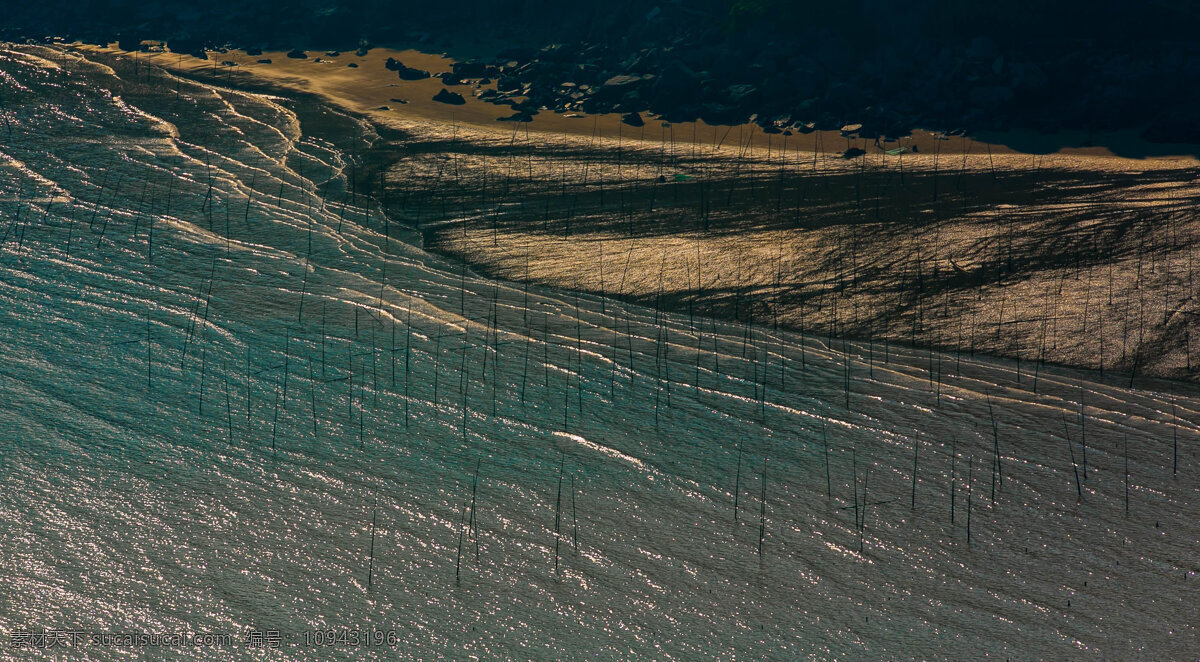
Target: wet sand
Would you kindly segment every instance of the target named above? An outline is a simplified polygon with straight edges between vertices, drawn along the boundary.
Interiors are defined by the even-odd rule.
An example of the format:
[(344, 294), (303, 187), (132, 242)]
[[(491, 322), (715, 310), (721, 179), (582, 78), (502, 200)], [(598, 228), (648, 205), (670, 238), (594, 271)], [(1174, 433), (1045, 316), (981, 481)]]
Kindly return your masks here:
[[(458, 108), (430, 101), (441, 80), (400, 81), (382, 65), (388, 56), (437, 74), (451, 63), (435, 55), (375, 49), (366, 56), (310, 54), (306, 61), (266, 52), (270, 66), (238, 53), (212, 54), (209, 62), (172, 54), (141, 54), (149, 63), (231, 83), (300, 91), (371, 120), (381, 137), (360, 153), (359, 190), (374, 193), (392, 217), (419, 229), (428, 248), (462, 259), (490, 275), (619, 297), (668, 309), (814, 333), (1021, 358), (1035, 374), (1046, 362), (1088, 367), (1127, 381), (1141, 374), (1194, 379), (1194, 263), (1197, 163), (1192, 157), (1127, 159), (1095, 147), (1039, 155), (1019, 153), (999, 145), (920, 132), (900, 143), (919, 151), (891, 156), (866, 141), (828, 133), (788, 136), (763, 134), (758, 127), (714, 127), (698, 124), (622, 126), (614, 115), (573, 119), (543, 111), (531, 124), (495, 122), (508, 109), (473, 100)], [(837, 156), (850, 145), (866, 149), (866, 156), (848, 161)], [(392, 97), (410, 101), (378, 111)]]
[[(135, 72), (128, 61), (85, 62), (36, 45), (6, 60), (9, 164), (0, 200), (9, 231), (0, 262), (0, 377), (6, 459), (0, 512), (5, 521), (0, 631), (232, 633), (239, 651), (261, 627), (279, 631), (286, 659), (513, 658), (789, 659), (1182, 658), (1197, 649), (1197, 391), (1146, 380), (1133, 391), (1081, 371), (1047, 369), (1032, 383), (1009, 361), (938, 355), (879, 343), (848, 342), (654, 310), (584, 294), (472, 277), (458, 264), (389, 240), (389, 221), (363, 192), (372, 155), (388, 153), (384, 205), (433, 234), (479, 236), (481, 258), (533, 236), (532, 248), (575, 247), (574, 261), (531, 252), (545, 276), (591, 264), (589, 236), (633, 237), (645, 289), (689, 255), (675, 246), (692, 221), (699, 241), (749, 250), (764, 233), (802, 232), (796, 241), (841, 227), (844, 244), (893, 243), (849, 208), (871, 209), (875, 162), (767, 162), (730, 153), (593, 149), (569, 141), (465, 140), (460, 132), (386, 134), (335, 108)], [(922, 208), (950, 218), (958, 176), (968, 204), (991, 208), (990, 171), (901, 177), (889, 161), (890, 191), (878, 208), (903, 238), (919, 231)], [(700, 285), (750, 274), (707, 252)], [(370, 648), (299, 635), (344, 631), (389, 634)], [(820, 262), (827, 245), (790, 250), (821, 274), (855, 274)], [(1035, 181), (997, 171), (996, 196), (1049, 179), (1043, 168)], [(162, 646), (160, 659), (212, 659), (208, 648)], [(932, 261), (917, 261), (907, 292), (930, 291)], [(89, 660), (130, 659), (133, 647), (87, 646)], [(855, 294), (854, 277), (825, 300), (842, 308)], [(617, 288), (610, 267), (580, 287)], [(741, 311), (756, 291), (748, 284), (733, 293)], [(888, 285), (862, 267), (861, 289)], [(1013, 240), (1013, 256), (1044, 254)], [(1013, 280), (1038, 266), (1014, 261)], [(912, 244), (939, 246), (927, 231)]]

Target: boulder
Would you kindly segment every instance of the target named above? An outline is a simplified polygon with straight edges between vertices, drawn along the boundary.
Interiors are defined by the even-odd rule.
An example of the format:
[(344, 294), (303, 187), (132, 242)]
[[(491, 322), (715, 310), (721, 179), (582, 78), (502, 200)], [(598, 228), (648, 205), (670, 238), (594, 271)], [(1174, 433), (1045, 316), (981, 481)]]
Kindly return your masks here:
[(486, 77), (489, 73), (489, 67), (481, 62), (457, 62), (452, 65), (453, 72), (459, 79), (476, 79)]
[(1148, 141), (1158, 143), (1175, 143), (1200, 144), (1200, 124), (1196, 123), (1194, 113), (1190, 108), (1166, 110), (1151, 120), (1141, 134), (1142, 138)]
[(497, 60), (501, 62), (509, 62), (513, 61), (520, 62), (530, 61), (537, 52), (535, 49), (527, 47), (511, 47), (499, 51), (496, 56)]
[(402, 80), (406, 80), (410, 81), (426, 79), (432, 77), (429, 72), (413, 68), (405, 67), (402, 65), (400, 69), (398, 69), (398, 77)]
[(614, 108), (619, 112), (628, 113), (647, 108), (648, 105), (636, 90), (630, 90), (623, 95)]
[(307, 55), (305, 51), (298, 49), (293, 49), (287, 53), (287, 57), (293, 59), (307, 59)]
[(389, 57), (384, 65), (390, 70), (396, 71), (401, 80), (421, 80), (431, 77), (430, 73), (422, 70), (408, 67), (398, 60)]
[(612, 76), (603, 83), (602, 88), (612, 89), (627, 88), (641, 83), (643, 79), (639, 76), (622, 74), (620, 75)]
[(515, 110), (531, 113), (536, 113), (539, 108), (539, 103), (532, 99), (526, 99), (525, 101), (513, 102), (510, 104)]
[(644, 121), (638, 112), (629, 112), (622, 116), (622, 123), (635, 127), (641, 127), (645, 125)]
[(443, 88), (431, 99), (434, 101), (451, 105), (461, 105), (465, 104), (465, 100), (462, 95), (454, 92), (451, 92)]
[(655, 81), (652, 90), (647, 94), (652, 108), (665, 115), (678, 115), (682, 107), (696, 107), (702, 100), (701, 80), (698, 74), (680, 63), (672, 63), (666, 67)]
[[(172, 38), (167, 42), (167, 46), (170, 51), (176, 53), (194, 54), (204, 52), (205, 43), (201, 39), (178, 38)], [(126, 51), (126, 39), (124, 37), (119, 44), (122, 49)]]
[(728, 104), (710, 102), (701, 105), (699, 112), (699, 117), (707, 123), (711, 125), (729, 125), (738, 124), (745, 120), (745, 115), (740, 113), (737, 108)]
[(740, 104), (752, 101), (757, 97), (757, 86), (746, 84), (730, 85), (726, 90), (726, 97), (729, 102), (736, 104)]
[(615, 99), (620, 97), (624, 94), (640, 85), (642, 81), (640, 76), (622, 75), (611, 76), (603, 80), (600, 84), (596, 85), (594, 93), (599, 97), (607, 99)]
[(682, 123), (695, 120), (699, 117), (700, 111), (699, 105), (695, 104), (685, 104), (681, 105), (671, 105), (665, 108), (660, 105), (653, 106), (655, 110), (663, 120), (672, 123)]
[(969, 99), (972, 106), (979, 109), (986, 110), (993, 110), (1012, 100), (1014, 95), (1010, 87), (1004, 86), (983, 85), (973, 88), (969, 94)]

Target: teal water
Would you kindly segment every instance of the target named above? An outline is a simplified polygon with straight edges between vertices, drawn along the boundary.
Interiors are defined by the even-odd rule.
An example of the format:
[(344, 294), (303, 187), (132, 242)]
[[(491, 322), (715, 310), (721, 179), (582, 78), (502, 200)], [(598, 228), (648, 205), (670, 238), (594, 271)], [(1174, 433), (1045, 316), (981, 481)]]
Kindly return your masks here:
[[(0, 307), (0, 568), (0, 658), (163, 659), (628, 658), (1180, 658), (1198, 650), (1197, 397), (1164, 383), (1133, 391), (1080, 372), (1043, 368), (1036, 386), (1010, 362), (819, 338), (672, 315), (589, 296), (486, 280), (404, 241), (372, 200), (347, 189), (348, 149), (308, 135), (293, 100), (206, 85), (44, 46), (0, 48)], [(229, 645), (133, 646), (84, 642), (66, 652), (12, 648), (17, 633), (44, 629), (116, 634), (229, 634)], [(326, 111), (353, 132), (352, 147), (366, 149), (377, 139), (369, 125)], [(280, 632), (281, 648), (258, 652), (243, 642), (254, 630)], [(396, 634), (391, 642), (352, 642), (372, 630)]]

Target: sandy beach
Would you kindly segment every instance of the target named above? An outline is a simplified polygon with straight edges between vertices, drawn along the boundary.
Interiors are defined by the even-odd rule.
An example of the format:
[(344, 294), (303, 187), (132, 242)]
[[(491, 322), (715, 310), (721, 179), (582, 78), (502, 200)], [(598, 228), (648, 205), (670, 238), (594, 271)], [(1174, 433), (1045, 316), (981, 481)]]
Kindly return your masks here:
[[(116, 49), (76, 43), (73, 48), (127, 57), (170, 70), (251, 85), (266, 84), (293, 91), (314, 94), (346, 110), (369, 117), (373, 122), (401, 127), (426, 120), (438, 124), (470, 125), (473, 129), (512, 133), (511, 123), (498, 120), (512, 115), (512, 109), (478, 100), (475, 96), (496, 84), (446, 86), (435, 75), (450, 70), (455, 60), (447, 56), (408, 49), (372, 48), (363, 56), (350, 52), (307, 52), (305, 59), (291, 58), (283, 51), (268, 51), (252, 56), (238, 50), (207, 52), (208, 60), (162, 50), (133, 54)], [(853, 146), (872, 154), (907, 146), (925, 154), (1006, 153), (1047, 154), (1102, 157), (1115, 155), (1109, 145), (1131, 151), (1171, 158), (1194, 158), (1195, 145), (1151, 145), (1137, 139), (1135, 131), (1090, 135), (1073, 131), (1048, 136), (1026, 131), (987, 134), (986, 141), (918, 129), (898, 142), (876, 145), (873, 140), (846, 137), (834, 130), (787, 136), (790, 150), (839, 154)], [(543, 110), (518, 130), (543, 134), (581, 136), (602, 143), (619, 139), (659, 142), (665, 133), (673, 133), (677, 140), (716, 144), (732, 143), (740, 133), (743, 149), (765, 150), (782, 148), (784, 135), (764, 133), (759, 125), (712, 126), (702, 121), (673, 123), (668, 130), (647, 114), (645, 128), (623, 125), (619, 114), (556, 113)], [(435, 76), (416, 81), (402, 80), (384, 65), (390, 57)], [(441, 89), (460, 93), (466, 102), (459, 107), (432, 101)]]

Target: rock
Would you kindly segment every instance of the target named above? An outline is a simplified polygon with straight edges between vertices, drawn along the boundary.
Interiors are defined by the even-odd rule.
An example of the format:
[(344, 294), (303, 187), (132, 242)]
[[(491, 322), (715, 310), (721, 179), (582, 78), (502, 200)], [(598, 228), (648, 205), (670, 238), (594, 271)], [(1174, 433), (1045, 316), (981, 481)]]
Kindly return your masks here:
[(409, 101), (399, 98), (391, 98), (390, 101), (394, 103), (403, 104), (407, 104), (408, 102)]
[(430, 78), (431, 74), (425, 71), (408, 67), (398, 60), (389, 57), (384, 65), (390, 70), (396, 71), (401, 80), (420, 80)]
[(992, 110), (1011, 100), (1014, 96), (1011, 88), (1004, 86), (980, 86), (972, 89), (969, 95), (969, 100), (972, 106), (979, 109), (988, 110)]
[(452, 65), (453, 73), (461, 79), (476, 79), (486, 77), (489, 72), (489, 67), (481, 62), (457, 62)]
[(698, 74), (682, 64), (676, 62), (667, 66), (655, 81), (652, 89), (647, 92), (648, 106), (673, 121), (684, 121), (694, 118), (703, 99), (701, 80)]
[(466, 83), (454, 72), (445, 72), (438, 75), (443, 84), (449, 86), (462, 85)]
[[(612, 104), (624, 100), (626, 104), (637, 101), (628, 97), (647, 80), (641, 76), (621, 74), (622, 75), (611, 76), (592, 92), (593, 104)], [(630, 111), (637, 108), (625, 108)]]
[(420, 80), (429, 78), (432, 76), (429, 72), (413, 68), (406, 67), (402, 65), (398, 71), (398, 75), (401, 80)]
[(863, 127), (856, 132), (856, 134), (859, 138), (868, 139), (875, 141), (879, 139), (880, 135), (879, 131), (870, 127)]
[(1162, 112), (1152, 120), (1141, 133), (1141, 137), (1148, 141), (1158, 143), (1177, 143), (1200, 144), (1200, 125), (1195, 121), (1194, 111), (1185, 108), (1169, 110)]
[(996, 52), (996, 46), (993, 40), (987, 37), (981, 36), (977, 36), (972, 38), (966, 51), (966, 55), (971, 58), (980, 60), (993, 58)]
[(512, 102), (510, 105), (516, 110), (526, 112), (531, 114), (536, 113), (539, 109), (539, 104), (532, 99), (526, 99), (528, 100), (517, 102)]
[(349, 68), (358, 68), (359, 64), (352, 62), (347, 64), (348, 69)]
[(736, 119), (736, 110), (725, 104), (708, 102), (701, 105), (699, 112), (699, 118), (709, 125), (730, 125), (738, 123)]
[(642, 76), (622, 75), (617, 75), (611, 77), (604, 82), (602, 88), (623, 88), (642, 83)]
[(528, 122), (532, 121), (532, 115), (525, 112), (517, 112), (510, 116), (500, 118), (496, 121)]
[(758, 90), (756, 86), (747, 84), (730, 85), (726, 90), (726, 98), (731, 102), (737, 104), (753, 100)]
[(465, 99), (461, 94), (449, 91), (443, 88), (432, 99), (433, 101), (453, 105), (461, 105), (465, 104)]
[(293, 49), (287, 53), (287, 57), (293, 59), (307, 59), (307, 54), (303, 50), (297, 49)]
[(504, 62), (524, 62), (530, 60), (537, 52), (535, 49), (527, 47), (511, 47), (499, 51), (496, 56), (497, 61)]
[(272, 64), (272, 60), (268, 58), (265, 58), (257, 60), (257, 63), (262, 64)]
[(519, 78), (514, 75), (503, 75), (497, 79), (497, 85), (496, 89), (502, 93), (511, 94), (515, 94), (521, 91), (522, 84)]
[(622, 122), (633, 127), (641, 127), (645, 125), (644, 121), (638, 112), (629, 112), (622, 116)]
[(623, 95), (615, 107), (616, 112), (629, 113), (636, 112), (649, 106), (642, 98), (636, 90), (630, 90)]
[[(168, 49), (172, 52), (189, 54), (198, 57), (197, 53), (205, 53), (205, 44), (203, 40), (198, 39), (180, 38), (172, 38), (167, 43)], [(125, 39), (123, 38), (119, 45), (123, 49), (125, 49)], [(207, 55), (205, 57), (200, 59), (207, 59)]]
[(340, 56), (340, 52), (335, 50), (331, 50), (326, 52), (325, 55), (329, 57), (336, 57)]
[(857, 158), (866, 154), (866, 151), (860, 148), (855, 147), (851, 147), (841, 154), (841, 158), (846, 159), (852, 159)]
[[(132, 52), (139, 51), (141, 48), (141, 37), (128, 37), (122, 36), (118, 41), (118, 48), (123, 51)], [(175, 44), (175, 40), (172, 40), (171, 44)]]
[(247, 48), (245, 52), (247, 56), (258, 56), (262, 55), (262, 49), (255, 47)]

